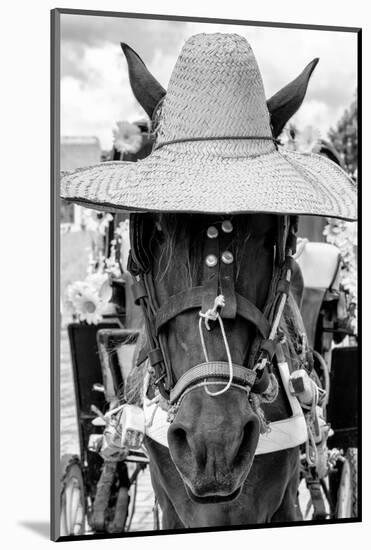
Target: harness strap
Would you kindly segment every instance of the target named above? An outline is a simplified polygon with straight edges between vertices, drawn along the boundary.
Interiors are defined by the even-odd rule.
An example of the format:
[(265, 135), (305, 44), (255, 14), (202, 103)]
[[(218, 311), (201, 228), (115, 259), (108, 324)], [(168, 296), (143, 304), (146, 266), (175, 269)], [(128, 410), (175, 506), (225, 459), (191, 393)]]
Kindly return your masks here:
[[(167, 302), (157, 310), (155, 317), (155, 328), (157, 335), (162, 327), (181, 313), (190, 309), (196, 309), (201, 308), (204, 290), (203, 286), (197, 286), (180, 292), (168, 298)], [(252, 322), (257, 328), (261, 335), (264, 339), (268, 338), (270, 327), (269, 322), (260, 310), (251, 302), (236, 292), (237, 314), (246, 320)], [(223, 309), (220, 316), (223, 317)]]
[(221, 258), (219, 274), (220, 280), (220, 293), (224, 296), (225, 304), (220, 314), (223, 319), (235, 319), (237, 312), (237, 301), (235, 292), (234, 275), (234, 269), (235, 263), (232, 255), (230, 263), (226, 263), (225, 254), (231, 253), (233, 237), (233, 232), (227, 233), (221, 231), (219, 235), (219, 241), (222, 253)]
[[(139, 276), (143, 292), (138, 292), (138, 301), (143, 309), (149, 348), (148, 356), (152, 359), (151, 365), (154, 369), (156, 374), (156, 385), (157, 383), (162, 396), (167, 399), (169, 394), (169, 390), (172, 385), (172, 372), (168, 362), (166, 342), (160, 337), (158, 337), (154, 330), (154, 315), (158, 308), (158, 304), (154, 292), (152, 278), (147, 274), (142, 272)], [(135, 288), (140, 289), (139, 285)]]
[[(203, 286), (188, 289), (169, 298), (166, 304), (160, 308), (157, 299), (151, 272), (151, 261), (149, 249), (150, 220), (141, 214), (131, 215), (131, 236), (132, 254), (129, 262), (132, 274), (142, 284), (136, 288), (136, 301), (140, 303), (143, 309), (148, 339), (149, 349), (154, 351), (152, 358), (153, 367), (157, 376), (156, 382), (162, 395), (166, 399), (171, 395), (177, 395), (178, 391), (174, 394), (175, 387), (179, 388), (180, 379), (173, 389), (173, 376), (167, 347), (166, 334), (160, 330), (166, 323), (184, 311), (201, 307), (201, 313), (205, 314), (211, 309), (219, 290), (220, 278), (223, 268), (220, 264), (220, 244), (225, 249), (221, 252), (228, 251), (228, 237), (221, 240), (210, 238), (206, 239), (204, 247), (205, 261), (203, 272)], [(276, 241), (276, 253), (271, 282), (265, 307), (263, 313), (250, 301), (236, 293), (235, 300), (230, 311), (220, 311), (220, 317), (233, 318), (238, 314), (255, 325), (258, 330), (251, 347), (251, 351), (247, 368), (233, 365), (233, 379), (231, 379), (231, 365), (223, 362), (208, 363), (212, 372), (206, 373), (201, 369), (201, 380), (197, 378), (200, 383), (208, 378), (234, 380), (240, 373), (235, 374), (235, 369), (243, 369), (243, 374), (253, 381), (248, 385), (249, 391), (256, 380), (256, 389), (262, 390), (266, 385), (265, 368), (270, 354), (261, 349), (262, 360), (256, 365), (256, 358), (263, 340), (274, 340), (279, 322), (284, 308), (290, 281), (291, 270), (285, 258), (291, 255), (295, 249), (295, 235), (297, 228), (297, 217), (280, 216), (278, 222), (278, 235)], [(233, 294), (234, 284), (234, 277), (229, 281), (232, 269), (224, 269), (226, 291)], [(194, 371), (199, 365), (186, 373), (191, 378), (185, 388), (191, 390), (200, 371)], [(280, 279), (285, 281), (278, 287)], [(176, 397), (171, 397), (172, 402)]]
[[(212, 308), (214, 303), (215, 298), (218, 294), (219, 280), (219, 243), (218, 239), (214, 239), (206, 238), (204, 246), (204, 258), (203, 281), (202, 308), (203, 313)], [(215, 263), (210, 263), (213, 258)]]
[(159, 309), (156, 314), (155, 321), (155, 326), (156, 334), (166, 324), (181, 313), (190, 309), (202, 308), (203, 288), (202, 286), (197, 286), (182, 291), (169, 297), (166, 302)]
[[(215, 379), (217, 380), (229, 378), (230, 370), (228, 362), (214, 361), (212, 362), (202, 363), (185, 372), (176, 383), (170, 394), (170, 404), (174, 404), (188, 387), (206, 379)], [(233, 381), (248, 390), (250, 390), (254, 383), (255, 379), (255, 373), (241, 366), (233, 364)]]
[(269, 334), (270, 328), (269, 322), (263, 313), (259, 309), (258, 307), (240, 294), (236, 293), (237, 303), (237, 310), (238, 314), (246, 320), (252, 322), (257, 328), (259, 332), (263, 338), (267, 338)]
[(322, 520), (328, 518), (328, 514), (326, 510), (325, 505), (324, 498), (322, 493), (320, 480), (316, 477), (311, 479), (306, 479), (306, 483), (310, 493), (313, 506), (313, 520)]

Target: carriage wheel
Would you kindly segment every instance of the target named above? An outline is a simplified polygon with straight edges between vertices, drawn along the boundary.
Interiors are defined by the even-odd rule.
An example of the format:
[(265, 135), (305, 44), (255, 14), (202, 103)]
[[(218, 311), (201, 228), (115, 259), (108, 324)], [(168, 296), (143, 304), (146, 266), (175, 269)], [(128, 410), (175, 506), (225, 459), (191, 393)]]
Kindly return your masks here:
[(336, 518), (350, 518), (357, 517), (358, 513), (358, 484), (357, 480), (358, 468), (358, 457), (357, 448), (348, 448), (345, 454), (345, 460), (343, 464), (341, 474), (337, 497), (337, 501)]
[(72, 455), (64, 455), (61, 460), (61, 489), (60, 512), (60, 536), (64, 536), (79, 535), (84, 533), (85, 511), (85, 496), (83, 476), (78, 456)]

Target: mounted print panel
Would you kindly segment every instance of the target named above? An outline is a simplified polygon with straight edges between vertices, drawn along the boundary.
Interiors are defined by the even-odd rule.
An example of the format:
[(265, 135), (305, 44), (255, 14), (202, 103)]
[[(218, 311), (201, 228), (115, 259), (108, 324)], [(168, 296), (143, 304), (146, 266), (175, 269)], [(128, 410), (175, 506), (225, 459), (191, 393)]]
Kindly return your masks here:
[(266, 23), (66, 10), (53, 10), (53, 182), (56, 267), (55, 271), (52, 475), (54, 541), (156, 534), (360, 521), (358, 450), (359, 446), (360, 376), (357, 285), (358, 279), (357, 232), (359, 196), (357, 63), (360, 45), (360, 29)]

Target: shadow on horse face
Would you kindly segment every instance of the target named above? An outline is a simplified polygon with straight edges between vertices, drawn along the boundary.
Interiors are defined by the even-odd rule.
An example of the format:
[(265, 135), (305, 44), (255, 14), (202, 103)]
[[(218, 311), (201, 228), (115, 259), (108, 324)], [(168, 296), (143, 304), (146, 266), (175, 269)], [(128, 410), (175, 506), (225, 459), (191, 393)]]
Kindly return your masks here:
[[(205, 386), (191, 388), (182, 398), (174, 420), (169, 429), (168, 440), (170, 454), (191, 498), (199, 502), (218, 502), (232, 500), (237, 497), (251, 467), (258, 441), (260, 428), (258, 418), (251, 408), (246, 390), (232, 386), (226, 392), (216, 396), (208, 395)], [(155, 291), (160, 306), (166, 303), (169, 297), (188, 288), (202, 285), (205, 272), (205, 246), (208, 228), (212, 226), (222, 233), (222, 223), (227, 217), (208, 215), (159, 215), (154, 217), (154, 230), (150, 245), (153, 258), (153, 270)], [(273, 237), (276, 230), (276, 216), (259, 214), (228, 217), (234, 229), (227, 248), (234, 255), (231, 267), (232, 289), (252, 302), (259, 308), (263, 308), (268, 293), (273, 267)], [(178, 315), (167, 324), (165, 335), (169, 357), (175, 382), (191, 368), (205, 362), (205, 351), (201, 343), (199, 323), (199, 310), (191, 309)], [(226, 337), (234, 364), (247, 366), (251, 344), (256, 334), (256, 327), (241, 317), (223, 319)], [(211, 323), (211, 331), (203, 330), (208, 361), (227, 361), (227, 350), (218, 323)], [(221, 386), (211, 382), (206, 386), (210, 393), (220, 390)]]

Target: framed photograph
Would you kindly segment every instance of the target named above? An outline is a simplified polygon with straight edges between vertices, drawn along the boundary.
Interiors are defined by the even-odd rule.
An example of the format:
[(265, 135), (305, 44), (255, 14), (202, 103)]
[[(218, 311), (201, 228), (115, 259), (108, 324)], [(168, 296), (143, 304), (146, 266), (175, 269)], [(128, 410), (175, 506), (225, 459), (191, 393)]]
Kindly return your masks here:
[(361, 521), (359, 434), (361, 392), (357, 222), (360, 202), (361, 165), (358, 154), (359, 138), (361, 29), (308, 25), (57, 9), (52, 11), (52, 143), (53, 292), (54, 306), (52, 386), (52, 539), (58, 541), (257, 528)]

